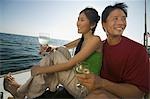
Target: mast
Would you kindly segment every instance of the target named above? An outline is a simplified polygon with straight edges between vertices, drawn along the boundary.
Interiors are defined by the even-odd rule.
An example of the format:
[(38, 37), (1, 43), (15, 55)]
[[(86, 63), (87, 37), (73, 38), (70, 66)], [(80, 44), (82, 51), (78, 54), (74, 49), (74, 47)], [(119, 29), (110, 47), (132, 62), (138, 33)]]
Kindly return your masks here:
[(146, 7), (146, 0), (145, 1), (145, 27), (144, 40), (144, 45), (146, 48), (147, 50), (148, 46), (148, 38), (147, 25), (147, 20)]

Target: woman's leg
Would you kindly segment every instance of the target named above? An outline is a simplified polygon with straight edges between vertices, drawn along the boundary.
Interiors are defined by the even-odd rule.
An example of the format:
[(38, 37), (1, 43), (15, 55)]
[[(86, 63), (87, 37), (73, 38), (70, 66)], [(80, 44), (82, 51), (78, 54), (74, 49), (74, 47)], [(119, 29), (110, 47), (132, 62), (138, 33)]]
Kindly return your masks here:
[(10, 93), (11, 93), (14, 98), (17, 99), (23, 99), (25, 95), (23, 94), (18, 94), (17, 91), (18, 89), (21, 85), (16, 82), (14, 76), (13, 78), (11, 74), (9, 74), (5, 76), (4, 79), (4, 83), (3, 81), (4, 87), (4, 89)]
[(84, 87), (79, 87), (76, 85), (80, 83), (76, 77), (75, 74), (74, 70), (73, 69), (71, 70), (65, 71), (57, 73), (58, 78), (59, 82), (63, 85), (68, 92), (76, 98), (81, 98), (85, 97), (88, 93), (88, 92), (87, 88), (83, 86)]
[[(29, 97), (36, 97), (40, 95), (44, 92), (47, 87), (45, 79), (46, 74), (38, 75), (34, 77), (30, 77), (23, 85), (18, 84), (15, 80), (14, 77), (12, 77), (9, 73), (4, 79), (4, 89), (9, 92), (15, 97), (22, 97), (22, 93), (23, 94), (25, 94)], [(48, 56), (43, 57), (41, 61), (39, 63), (40, 66), (48, 66), (52, 64), (52, 57), (50, 55), (46, 55)], [(50, 79), (51, 78), (50, 76), (52, 75), (49, 75)], [(20, 98), (22, 99), (24, 98)]]
[[(51, 81), (54, 74), (39, 74), (41, 75), (37, 75), (33, 77), (31, 77), (18, 89), (18, 93), (23, 93), (25, 92), (27, 96), (27, 97), (32, 98), (38, 97), (39, 96), (43, 94), (47, 88), (48, 87), (47, 83)], [(53, 62), (53, 54), (48, 54), (42, 58), (39, 63), (39, 66), (51, 66)]]
[[(75, 75), (75, 73), (73, 69), (69, 69), (71, 70), (62, 71), (57, 73), (55, 73), (56, 77), (58, 80), (65, 88), (69, 93), (75, 97), (82, 97), (87, 94), (84, 93), (87, 93), (86, 90), (87, 92), (86, 88), (83, 88), (83, 94), (81, 94), (81, 89), (76, 86), (77, 84), (78, 83), (79, 83)], [(70, 53), (69, 52), (66, 48), (61, 47), (57, 49), (54, 54), (54, 64), (58, 64), (63, 63), (69, 62), (68, 61), (71, 57)]]

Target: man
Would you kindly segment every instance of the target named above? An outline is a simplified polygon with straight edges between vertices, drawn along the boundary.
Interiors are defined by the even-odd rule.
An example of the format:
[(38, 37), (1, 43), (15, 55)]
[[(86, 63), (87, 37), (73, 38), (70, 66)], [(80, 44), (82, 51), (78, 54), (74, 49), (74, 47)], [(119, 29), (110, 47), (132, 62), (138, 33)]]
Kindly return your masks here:
[(149, 93), (149, 88), (148, 84), (149, 84), (148, 78), (149, 74), (149, 59), (148, 54), (145, 48), (140, 44), (126, 37), (122, 36), (123, 32), (125, 29), (127, 24), (126, 20), (127, 14), (127, 6), (123, 3), (118, 3), (113, 6), (107, 6), (102, 13), (102, 24), (103, 28), (106, 33), (107, 37), (103, 44), (103, 63), (102, 70), (100, 76), (97, 76), (93, 74), (83, 75), (77, 75), (79, 80), (81, 81), (83, 85), (84, 85), (91, 90), (91, 94), (86, 97), (89, 98), (118, 98), (122, 98), (120, 97), (127, 98), (140, 98), (144, 96), (145, 94)]

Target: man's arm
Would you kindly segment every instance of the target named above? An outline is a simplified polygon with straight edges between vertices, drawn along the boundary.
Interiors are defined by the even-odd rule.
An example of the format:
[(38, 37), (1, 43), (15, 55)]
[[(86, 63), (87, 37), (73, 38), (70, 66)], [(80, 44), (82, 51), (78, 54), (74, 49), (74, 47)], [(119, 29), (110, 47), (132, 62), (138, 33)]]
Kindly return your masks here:
[(99, 87), (104, 89), (111, 93), (116, 95), (117, 96), (126, 98), (124, 97), (135, 97), (133, 98), (139, 97), (137, 98), (142, 97), (143, 97), (144, 93), (145, 92), (143, 92), (138, 88), (134, 85), (126, 83), (115, 83), (105, 79), (102, 79), (102, 84), (98, 84), (101, 85)]
[(111, 81), (104, 79), (99, 76), (92, 74), (79, 74), (81, 75), (77, 75), (77, 76), (81, 83), (87, 87), (91, 92), (97, 89), (102, 90), (100, 89), (105, 90), (114, 95), (119, 97), (123, 97), (125, 98), (126, 97), (131, 98), (135, 97), (133, 98), (139, 97), (137, 98), (142, 97), (144, 96), (144, 92), (143, 92), (140, 90), (134, 85), (126, 83), (115, 83)]

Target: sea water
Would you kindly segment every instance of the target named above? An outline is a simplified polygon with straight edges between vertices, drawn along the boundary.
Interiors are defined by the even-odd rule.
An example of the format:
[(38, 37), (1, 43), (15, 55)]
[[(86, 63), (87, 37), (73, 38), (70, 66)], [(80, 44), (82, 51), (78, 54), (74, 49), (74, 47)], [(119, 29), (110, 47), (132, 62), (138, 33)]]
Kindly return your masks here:
[[(26, 36), (12, 34), (4, 33), (0, 33), (0, 75), (5, 74), (9, 72), (12, 72), (27, 69), (33, 66), (33, 65), (38, 63), (41, 58), (39, 54), (38, 55), (39, 49), (39, 44), (38, 37)], [(52, 39), (51, 37), (51, 44), (53, 45), (60, 46), (67, 43), (69, 41), (57, 39)]]

